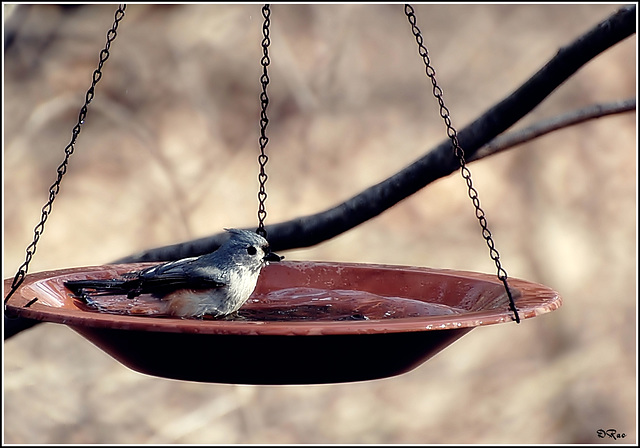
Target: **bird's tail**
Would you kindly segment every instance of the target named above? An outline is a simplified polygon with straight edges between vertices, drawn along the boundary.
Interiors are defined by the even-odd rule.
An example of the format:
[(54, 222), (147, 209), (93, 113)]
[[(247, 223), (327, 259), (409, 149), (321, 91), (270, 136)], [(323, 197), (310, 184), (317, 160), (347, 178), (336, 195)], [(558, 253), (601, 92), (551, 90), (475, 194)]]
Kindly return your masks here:
[(94, 280), (76, 280), (64, 282), (65, 286), (72, 292), (75, 298), (81, 301), (92, 309), (102, 312), (114, 314), (146, 316), (170, 316), (168, 309), (169, 302), (165, 302), (154, 297), (141, 295), (141, 280), (137, 278), (128, 278), (122, 279)]
[(64, 285), (73, 293), (75, 297), (86, 300), (91, 297), (109, 295), (127, 295), (128, 298), (132, 298), (140, 294), (139, 289), (140, 281), (136, 279), (110, 279), (106, 280), (76, 280), (64, 282)]

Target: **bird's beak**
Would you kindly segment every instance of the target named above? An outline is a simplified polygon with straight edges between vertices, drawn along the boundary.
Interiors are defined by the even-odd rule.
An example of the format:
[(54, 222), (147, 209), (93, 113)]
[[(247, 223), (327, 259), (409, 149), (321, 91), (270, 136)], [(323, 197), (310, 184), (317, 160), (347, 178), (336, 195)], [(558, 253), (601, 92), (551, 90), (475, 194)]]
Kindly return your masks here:
[(278, 262), (280, 261), (285, 257), (281, 256), (280, 256), (273, 252), (270, 252), (265, 255), (264, 260), (268, 262)]

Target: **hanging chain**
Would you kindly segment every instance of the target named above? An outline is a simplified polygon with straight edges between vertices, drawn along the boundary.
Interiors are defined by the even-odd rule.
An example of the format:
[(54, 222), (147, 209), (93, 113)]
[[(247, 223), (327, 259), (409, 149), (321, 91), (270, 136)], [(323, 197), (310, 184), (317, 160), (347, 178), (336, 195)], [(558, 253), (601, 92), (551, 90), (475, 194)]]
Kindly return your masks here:
[(452, 124), (449, 111), (444, 102), (442, 89), (438, 85), (435, 76), (435, 71), (431, 64), (430, 58), (427, 49), (424, 45), (421, 32), (416, 23), (416, 18), (413, 7), (406, 3), (404, 10), (412, 29), (412, 31), (419, 49), (419, 53), (424, 62), (426, 70), (426, 74), (431, 81), (433, 86), (433, 94), (438, 101), (440, 108), (440, 116), (442, 117), (447, 128), (447, 135), (451, 140), (454, 154), (458, 160), (461, 168), (461, 174), (466, 182), (468, 189), (468, 194), (472, 201), (476, 212), (476, 216), (482, 229), (482, 235), (486, 242), (490, 252), (490, 256), (495, 263), (497, 270), (497, 277), (502, 281), (508, 296), (510, 309), (515, 313), (515, 321), (519, 324), (520, 318), (516, 306), (507, 281), (507, 274), (501, 265), (499, 253), (496, 248), (485, 216), (485, 212), (481, 208), (477, 190), (473, 186), (471, 177), (471, 173), (467, 167), (464, 155), (464, 151), (458, 142), (457, 132)]
[(99, 55), (99, 62), (97, 68), (93, 73), (91, 86), (86, 93), (85, 97), (85, 101), (80, 111), (77, 123), (72, 131), (72, 137), (70, 143), (64, 148), (65, 156), (63, 162), (57, 167), (57, 178), (49, 189), (49, 198), (41, 210), (41, 219), (34, 229), (34, 238), (26, 250), (26, 257), (24, 262), (19, 268), (13, 280), (11, 289), (4, 301), (5, 307), (9, 299), (22, 283), (28, 271), (29, 265), (36, 251), (37, 244), (44, 230), (45, 224), (52, 210), (52, 205), (59, 192), (62, 179), (66, 173), (70, 158), (75, 149), (75, 144), (85, 120), (88, 110), (88, 106), (94, 98), (96, 85), (100, 80), (102, 76), (102, 69), (104, 64), (109, 57), (109, 51), (111, 44), (117, 36), (117, 30), (119, 23), (123, 18), (125, 13), (126, 4), (120, 4), (115, 14), (115, 19), (111, 28), (107, 33), (107, 39), (105, 47), (101, 51)]
[(267, 68), (270, 63), (268, 48), (270, 44), (269, 28), (270, 24), (270, 4), (265, 4), (262, 8), (262, 12), (264, 19), (262, 30), (263, 32), (263, 38), (262, 42), (263, 56), (261, 59), (261, 63), (263, 70), (260, 80), (262, 87), (262, 91), (260, 95), (261, 108), (260, 119), (260, 136), (259, 140), (260, 148), (260, 154), (258, 158), (260, 169), (258, 177), (259, 183), (259, 190), (258, 195), (259, 205), (258, 214), (259, 224), (256, 232), (266, 239), (267, 233), (264, 224), (267, 214), (265, 204), (267, 197), (266, 188), (265, 186), (268, 178), (265, 169), (269, 157), (265, 153), (265, 149), (269, 140), (266, 134), (266, 129), (269, 121), (267, 115), (267, 108), (269, 101), (267, 93), (267, 87), (269, 83)]

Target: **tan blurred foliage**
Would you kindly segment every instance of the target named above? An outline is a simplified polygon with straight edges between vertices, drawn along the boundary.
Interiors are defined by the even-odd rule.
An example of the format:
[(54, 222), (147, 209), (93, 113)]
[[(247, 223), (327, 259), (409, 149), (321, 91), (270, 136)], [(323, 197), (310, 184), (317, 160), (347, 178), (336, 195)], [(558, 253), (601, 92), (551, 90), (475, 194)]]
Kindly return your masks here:
[[(469, 165), (508, 275), (543, 283), (561, 292), (565, 306), (553, 313), (521, 323), (478, 328), (417, 369), (399, 377), (363, 383), (321, 386), (265, 387), (187, 383), (148, 377), (128, 370), (64, 326), (44, 323), (7, 341), (4, 346), (4, 442), (15, 443), (599, 443), (596, 430), (614, 428), (626, 434), (625, 443), (636, 443), (636, 212), (636, 114), (624, 114), (564, 130)], [(32, 271), (105, 263), (139, 250), (217, 233), (224, 227), (256, 225), (261, 5), (133, 5), (128, 6), (61, 190), (31, 266)], [(268, 224), (323, 210), (402, 169), (446, 136), (401, 5), (276, 5), (272, 7), (267, 204)], [(4, 63), (4, 278), (12, 277), (20, 264), (75, 123), (116, 6), (94, 5), (71, 8), (45, 5), (4, 5), (6, 49)], [(620, 7), (614, 4), (524, 5), (422, 5), (415, 9), (455, 126), (460, 128), (517, 87), (565, 45)], [(495, 272), (460, 176), (455, 174), (439, 181), (362, 226), (317, 247), (285, 253), (287, 258), (401, 264)], [(590, 62), (516, 127), (587, 105), (636, 96), (637, 47), (635, 35)]]

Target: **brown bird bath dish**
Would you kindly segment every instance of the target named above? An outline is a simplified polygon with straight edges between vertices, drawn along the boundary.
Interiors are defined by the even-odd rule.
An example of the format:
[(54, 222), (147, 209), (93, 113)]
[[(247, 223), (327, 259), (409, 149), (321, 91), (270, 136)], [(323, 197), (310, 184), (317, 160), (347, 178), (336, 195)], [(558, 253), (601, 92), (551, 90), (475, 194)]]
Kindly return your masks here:
[[(141, 297), (134, 308), (126, 297), (113, 296), (100, 311), (76, 300), (63, 284), (66, 280), (114, 278), (124, 273), (153, 265), (144, 263), (75, 268), (30, 274), (6, 305), (7, 312), (27, 318), (67, 325), (129, 368), (149, 375), (189, 381), (242, 384), (309, 384), (363, 381), (398, 375), (418, 366), (475, 327), (513, 321), (504, 284), (494, 275), (460, 271), (389, 265), (287, 261), (263, 267), (256, 289), (246, 304), (235, 314), (222, 319), (183, 319), (168, 317), (154, 311), (153, 299)], [(521, 319), (532, 318), (559, 308), (562, 302), (559, 294), (546, 286), (510, 277), (509, 284)], [(6, 279), (5, 296), (11, 288), (12, 279)]]

